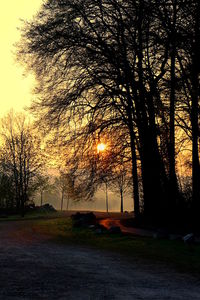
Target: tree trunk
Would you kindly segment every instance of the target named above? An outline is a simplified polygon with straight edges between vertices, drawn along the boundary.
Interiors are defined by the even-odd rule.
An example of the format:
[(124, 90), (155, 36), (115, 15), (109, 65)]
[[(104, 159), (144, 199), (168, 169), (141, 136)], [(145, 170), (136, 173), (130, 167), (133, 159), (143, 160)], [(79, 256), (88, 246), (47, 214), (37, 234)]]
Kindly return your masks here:
[(175, 74), (176, 60), (176, 44), (175, 46), (176, 40), (176, 35), (175, 37), (176, 31), (176, 16), (177, 14), (176, 1), (174, 1), (173, 6), (173, 20), (171, 36), (171, 55), (170, 60), (171, 58), (170, 75), (170, 84), (171, 82), (170, 91), (170, 112), (169, 145), (169, 186), (170, 192), (169, 190), (168, 210), (168, 214), (172, 216), (175, 211), (176, 203), (178, 199), (178, 185), (176, 173), (175, 147), (175, 116), (176, 86), (176, 78)]
[(192, 126), (192, 182), (193, 198), (193, 202), (194, 210), (197, 214), (199, 212), (200, 204), (199, 202), (200, 190), (199, 186), (200, 184), (199, 156), (198, 143), (198, 85), (197, 80), (198, 82), (198, 77), (197, 75), (195, 79), (195, 75), (194, 73), (193, 79), (193, 83), (192, 104), (191, 120)]
[(43, 191), (41, 191), (41, 201), (40, 206), (44, 205), (43, 204)]
[(166, 188), (167, 181), (163, 163), (158, 147), (156, 136), (155, 129), (150, 126), (147, 131), (148, 132), (143, 131), (140, 137), (140, 142), (142, 146), (140, 149), (141, 162), (142, 178), (143, 185), (144, 207), (144, 214), (146, 218), (150, 221), (155, 222), (162, 220), (162, 216), (165, 211), (164, 208), (167, 201), (167, 193)]
[(62, 191), (61, 202), (61, 212), (63, 210), (63, 206), (64, 198), (64, 193)]
[(141, 161), (142, 180), (143, 188), (144, 212), (144, 216), (151, 221), (155, 221), (156, 222), (160, 219), (162, 219), (162, 214), (164, 214), (167, 201), (167, 197), (166, 193), (168, 185), (168, 181), (162, 157), (159, 149), (157, 135), (157, 127), (155, 121), (156, 120), (155, 113), (154, 98), (154, 94), (146, 91), (144, 86), (141, 83), (140, 90), (140, 102), (138, 106), (137, 117), (138, 115), (137, 122), (140, 148), (139, 149)]
[(70, 201), (69, 196), (68, 194), (67, 201), (67, 212), (69, 209), (69, 199)]
[(21, 217), (24, 217), (25, 215), (25, 203), (24, 199), (21, 198), (21, 208), (20, 206), (21, 212)]
[(200, 210), (200, 172), (199, 157), (198, 140), (199, 136), (198, 119), (198, 108), (199, 86), (199, 77), (200, 69), (199, 65), (200, 61), (199, 57), (200, 45), (200, 24), (199, 15), (200, 3), (197, 1), (197, 7), (195, 19), (194, 37), (193, 46), (192, 69), (192, 74), (191, 78), (192, 82), (192, 109), (191, 113), (192, 135), (192, 184), (193, 196), (192, 194), (193, 202), (193, 208), (195, 217), (198, 218)]
[(108, 213), (109, 212), (108, 203), (108, 186), (107, 182), (105, 182), (106, 194), (106, 212)]
[(123, 212), (123, 191), (124, 190), (120, 189), (120, 199), (121, 197), (120, 210), (122, 214)]
[[(173, 47), (171, 55), (171, 80), (170, 109), (170, 129), (169, 150), (169, 170), (170, 190), (171, 195), (170, 199), (173, 200), (177, 195), (177, 191), (178, 187), (177, 184), (177, 180), (175, 166), (175, 126), (174, 128), (175, 122), (175, 51), (174, 46), (171, 47)], [(174, 209), (174, 205), (171, 200), (171, 209)]]
[(135, 217), (138, 217), (140, 214), (139, 194), (138, 179), (137, 161), (136, 151), (135, 140), (136, 139), (133, 128), (131, 125), (130, 131), (131, 149), (132, 168), (132, 172), (133, 188), (133, 193), (134, 211)]

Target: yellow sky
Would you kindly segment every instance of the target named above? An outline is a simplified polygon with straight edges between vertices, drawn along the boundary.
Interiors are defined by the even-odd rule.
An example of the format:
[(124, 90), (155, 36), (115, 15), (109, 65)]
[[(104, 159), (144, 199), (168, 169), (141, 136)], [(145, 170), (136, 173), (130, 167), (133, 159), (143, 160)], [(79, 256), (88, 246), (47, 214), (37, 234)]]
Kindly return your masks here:
[(12, 108), (17, 111), (21, 111), (25, 105), (29, 105), (32, 97), (31, 91), (34, 81), (32, 77), (23, 78), (23, 69), (15, 65), (13, 56), (12, 52), (14, 49), (13, 44), (18, 40), (20, 35), (17, 29), (21, 24), (20, 19), (30, 19), (38, 10), (42, 4), (42, 0), (8, 0), (0, 2), (0, 34), (1, 38), (0, 57), (0, 118), (8, 111)]

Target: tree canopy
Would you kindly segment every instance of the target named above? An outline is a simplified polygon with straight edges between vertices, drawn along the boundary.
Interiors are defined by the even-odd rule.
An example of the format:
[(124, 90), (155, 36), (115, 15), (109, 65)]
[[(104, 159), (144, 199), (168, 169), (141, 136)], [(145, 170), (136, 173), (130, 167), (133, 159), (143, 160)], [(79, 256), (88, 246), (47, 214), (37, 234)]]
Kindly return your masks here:
[[(143, 191), (144, 211), (146, 217), (157, 220), (165, 215), (169, 216), (176, 212), (181, 200), (177, 177), (178, 135), (183, 134), (185, 139), (191, 136), (192, 158), (193, 198), (194, 210), (199, 209), (199, 152), (198, 148), (199, 130), (198, 124), (199, 98), (199, 62), (200, 38), (199, 5), (198, 1), (176, 0), (163, 1), (159, 0), (132, 0), (128, 1), (114, 0), (79, 0), (75, 1), (62, 0), (56, 1), (48, 0), (43, 5), (40, 11), (31, 22), (25, 22), (21, 30), (21, 39), (17, 49), (17, 58), (26, 68), (27, 72), (33, 72), (37, 80), (37, 85), (34, 91), (38, 96), (32, 105), (32, 111), (36, 113), (45, 125), (51, 128), (66, 128), (65, 135), (70, 134), (65, 139), (77, 141), (84, 136), (87, 141), (83, 148), (87, 148), (91, 139), (96, 139), (110, 131), (115, 130), (120, 126), (126, 133), (132, 167), (133, 190), (136, 216), (140, 213), (138, 178), (141, 174)], [(179, 134), (175, 133), (178, 127)]]

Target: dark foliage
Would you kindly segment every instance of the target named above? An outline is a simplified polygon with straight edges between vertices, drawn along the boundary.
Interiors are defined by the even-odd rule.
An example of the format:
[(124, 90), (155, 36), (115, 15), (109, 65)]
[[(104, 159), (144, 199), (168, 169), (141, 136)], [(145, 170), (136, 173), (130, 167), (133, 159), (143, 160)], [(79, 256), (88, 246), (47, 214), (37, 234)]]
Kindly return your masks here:
[[(55, 1), (49, 0), (42, 6), (41, 10), (32, 22), (23, 24), (21, 41), (18, 46), (17, 58), (26, 66), (27, 70), (35, 73), (37, 84), (35, 91), (38, 97), (31, 108), (48, 128), (68, 128), (64, 132), (70, 135), (69, 141), (75, 141), (80, 148), (79, 140), (84, 140), (83, 153), (90, 148), (90, 141), (109, 132), (113, 132), (121, 128), (126, 132), (127, 140), (126, 146), (129, 150), (131, 166), (135, 213), (137, 218), (141, 212), (139, 192), (139, 174), (142, 182), (143, 200), (143, 212), (146, 220), (157, 223), (167, 222), (181, 218), (183, 202), (177, 179), (177, 156), (184, 139), (177, 139), (182, 133), (192, 149), (192, 213), (197, 221), (200, 210), (199, 190), (200, 175), (198, 142), (199, 138), (199, 86), (200, 64), (199, 60), (200, 40), (199, 1), (173, 0), (168, 1), (156, 0), (139, 0), (129, 1), (111, 0), (101, 1), (95, 0), (77, 1), (65, 0)], [(93, 186), (95, 168), (92, 162), (90, 176), (91, 180), (88, 188)]]

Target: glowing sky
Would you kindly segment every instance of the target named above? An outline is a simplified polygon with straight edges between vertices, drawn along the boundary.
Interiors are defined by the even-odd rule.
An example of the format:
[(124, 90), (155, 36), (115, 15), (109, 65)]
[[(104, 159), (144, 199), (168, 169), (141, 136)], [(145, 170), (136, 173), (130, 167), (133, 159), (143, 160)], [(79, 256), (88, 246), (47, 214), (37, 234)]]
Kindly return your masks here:
[(22, 110), (24, 106), (29, 105), (32, 97), (31, 91), (34, 81), (32, 77), (24, 78), (23, 75), (23, 69), (16, 65), (14, 61), (14, 57), (13, 53), (14, 49), (13, 44), (19, 39), (20, 35), (19, 31), (16, 29), (21, 25), (20, 19), (30, 19), (38, 10), (42, 4), (42, 0), (8, 0), (4, 1), (1, 1), (0, 8), (0, 32), (1, 36), (0, 59), (0, 118), (8, 111), (12, 108), (17, 111)]

